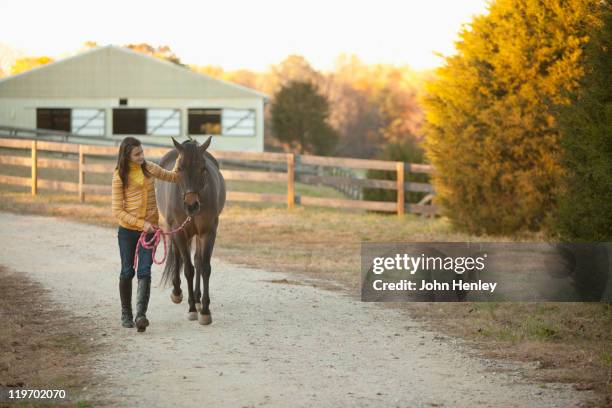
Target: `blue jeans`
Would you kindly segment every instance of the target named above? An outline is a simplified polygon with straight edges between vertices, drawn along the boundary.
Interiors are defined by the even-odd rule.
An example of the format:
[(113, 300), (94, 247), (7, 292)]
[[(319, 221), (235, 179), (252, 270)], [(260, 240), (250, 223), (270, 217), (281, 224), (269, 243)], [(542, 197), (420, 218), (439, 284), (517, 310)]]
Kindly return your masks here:
[[(136, 247), (142, 231), (133, 230), (118, 226), (118, 239), (121, 261), (121, 268), (120, 277), (126, 279), (132, 279), (135, 274), (134, 265), (133, 265)], [(140, 247), (139, 250), (137, 275), (138, 279), (147, 278), (151, 278), (151, 267), (153, 262), (151, 249), (147, 249)], [(154, 233), (147, 233), (147, 241), (152, 239)]]

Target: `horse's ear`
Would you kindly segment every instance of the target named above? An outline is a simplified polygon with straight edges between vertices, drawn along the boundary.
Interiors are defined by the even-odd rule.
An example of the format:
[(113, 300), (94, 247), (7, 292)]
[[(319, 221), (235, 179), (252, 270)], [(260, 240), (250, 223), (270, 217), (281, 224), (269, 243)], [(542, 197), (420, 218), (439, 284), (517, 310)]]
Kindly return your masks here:
[(210, 145), (211, 143), (212, 136), (209, 136), (207, 140), (200, 146), (199, 145), (199, 150), (202, 154)]
[(176, 149), (179, 153), (182, 153), (183, 151), (183, 146), (172, 137), (171, 138)]

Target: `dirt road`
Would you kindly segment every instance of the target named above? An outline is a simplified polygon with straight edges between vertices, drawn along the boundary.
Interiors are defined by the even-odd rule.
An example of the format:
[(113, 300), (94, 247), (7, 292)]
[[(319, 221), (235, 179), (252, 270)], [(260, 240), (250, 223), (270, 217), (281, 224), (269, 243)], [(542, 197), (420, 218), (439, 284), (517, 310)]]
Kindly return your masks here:
[(51, 291), (53, 300), (78, 316), (92, 322), (90, 337), (105, 344), (104, 353), (93, 357), (92, 365), (107, 381), (89, 390), (92, 396), (100, 396), (117, 406), (180, 407), (313, 407), (573, 407), (589, 396), (588, 392), (577, 393), (568, 385), (548, 384), (544, 387), (524, 382), (521, 375), (524, 365), (497, 362), (476, 357), (461, 342), (427, 331), (401, 312), (372, 303), (363, 303), (340, 292), (318, 289), (303, 279), (301, 285), (273, 282), (278, 280), (301, 281), (299, 277), (239, 267), (214, 259), (211, 281), (211, 305), (213, 324), (205, 327), (187, 319), (186, 299), (181, 305), (172, 304), (169, 298), (170, 289), (157, 287), (162, 267), (154, 266), (152, 292), (148, 316), (152, 324), (144, 335), (120, 327), (117, 281), (120, 268), (116, 230), (80, 224), (57, 218), (0, 213), (1, 264), (40, 282)]

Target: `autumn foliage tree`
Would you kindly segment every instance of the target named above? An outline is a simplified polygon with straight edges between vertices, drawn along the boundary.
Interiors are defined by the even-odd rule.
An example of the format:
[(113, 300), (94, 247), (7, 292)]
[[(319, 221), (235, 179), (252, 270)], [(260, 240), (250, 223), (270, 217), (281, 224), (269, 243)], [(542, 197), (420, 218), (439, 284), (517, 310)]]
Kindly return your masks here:
[(339, 143), (336, 154), (352, 157), (372, 158), (382, 153), (388, 143), (407, 143), (416, 135), (421, 136), (422, 111), (417, 97), (419, 85), (422, 81), (421, 76), (408, 67), (382, 64), (369, 65), (364, 63), (355, 55), (342, 55), (337, 59), (335, 69), (326, 76), (325, 87), (331, 105), (330, 122), (339, 134)]
[(28, 57), (17, 59), (14, 63), (11, 68), (10, 74), (13, 75), (24, 72), (43, 65), (50, 63), (54, 61), (52, 58), (45, 56), (39, 57)]
[(586, 74), (579, 89), (572, 97), (572, 104), (560, 109), (556, 113), (562, 134), (561, 143), (563, 150), (562, 163), (564, 167), (563, 188), (559, 198), (558, 211), (555, 218), (555, 230), (564, 238), (570, 240), (599, 241), (612, 241), (612, 0), (603, 0), (601, 4), (601, 24), (592, 30), (590, 43), (586, 50)]
[(583, 74), (582, 59), (583, 49), (588, 41), (587, 28), (592, 25), (598, 0), (498, 0), (490, 4), (488, 14), (474, 18), (471, 27), (462, 30), (455, 55), (446, 58), (445, 65), (437, 70), (435, 79), (427, 84), (427, 95), (424, 99), (427, 119), (425, 149), (436, 170), (433, 180), (441, 204), (455, 226), (472, 233), (508, 234), (528, 230), (538, 230), (549, 223), (559, 188), (561, 174), (559, 132), (555, 118), (549, 109), (551, 105), (568, 103), (566, 94), (576, 88)]
[(146, 43), (138, 43), (136, 44), (130, 44), (124, 45), (124, 47), (140, 53), (148, 55), (157, 58), (180, 65), (183, 65), (180, 60), (172, 50), (169, 46), (165, 45), (154, 46)]
[[(385, 64), (366, 64), (354, 55), (341, 54), (337, 59), (333, 70), (326, 72), (317, 71), (304, 56), (290, 55), (264, 72), (255, 72), (247, 70), (226, 71), (220, 66), (189, 66), (192, 70), (259, 90), (270, 95), (275, 95), (281, 88), (293, 81), (309, 82), (316, 86), (320, 94), (325, 96), (329, 103), (329, 123), (338, 135), (338, 142), (333, 153), (340, 156), (370, 158), (378, 156), (385, 150), (388, 142), (403, 144), (414, 136), (422, 137), (421, 125), (424, 119), (418, 97), (424, 74), (413, 70), (406, 66), (397, 66)], [(269, 127), (265, 127), (266, 149), (279, 149), (278, 142), (269, 132)], [(271, 123), (270, 104), (265, 109), (266, 123)]]
[(280, 141), (287, 144), (291, 148), (302, 153), (325, 154), (332, 152), (337, 140), (337, 134), (328, 122), (329, 105), (327, 100), (311, 82), (292, 81), (280, 89), (274, 96), (274, 101), (271, 107), (271, 118), (273, 134)]

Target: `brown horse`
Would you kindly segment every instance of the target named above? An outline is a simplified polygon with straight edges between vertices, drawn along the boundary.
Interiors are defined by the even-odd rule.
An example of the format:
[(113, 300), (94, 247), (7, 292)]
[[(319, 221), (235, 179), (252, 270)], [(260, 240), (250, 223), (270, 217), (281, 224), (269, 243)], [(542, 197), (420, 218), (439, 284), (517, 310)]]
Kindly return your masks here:
[[(199, 320), (200, 324), (206, 325), (212, 322), (210, 309), (209, 280), (211, 273), (211, 259), (219, 222), (219, 216), (223, 209), (226, 198), (225, 182), (221, 174), (217, 160), (206, 150), (212, 141), (210, 136), (201, 146), (196, 141), (190, 140), (180, 143), (172, 139), (176, 149), (169, 152), (161, 159), (160, 166), (169, 170), (173, 168), (177, 158), (179, 176), (176, 184), (156, 181), (156, 196), (161, 217), (168, 228), (176, 228), (182, 224), (188, 216), (192, 219), (185, 225), (184, 229), (173, 235), (170, 241), (168, 256), (162, 278), (162, 282), (172, 281), (174, 287), (170, 297), (174, 303), (181, 303), (182, 297), (180, 271), (183, 266), (188, 286), (188, 320)], [(193, 264), (191, 258), (191, 245), (194, 236), (196, 240), (196, 250)], [(195, 292), (193, 284), (194, 272), (194, 263), (196, 279)], [(203, 290), (200, 294), (200, 278), (202, 279)], [(200, 310), (199, 317), (196, 310)]]

